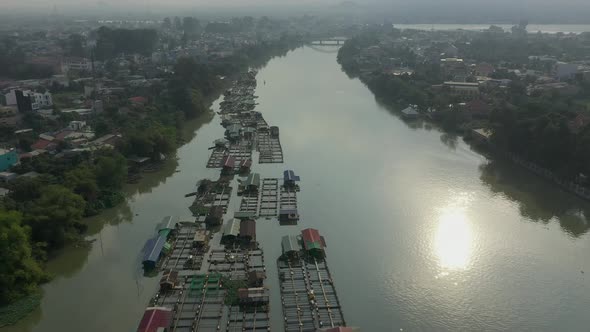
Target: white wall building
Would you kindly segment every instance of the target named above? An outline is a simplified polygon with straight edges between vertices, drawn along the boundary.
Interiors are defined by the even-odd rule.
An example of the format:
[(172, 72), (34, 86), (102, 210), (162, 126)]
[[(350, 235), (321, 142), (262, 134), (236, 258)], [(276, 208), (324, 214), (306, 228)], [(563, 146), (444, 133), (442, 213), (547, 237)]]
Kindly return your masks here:
[(92, 63), (89, 59), (85, 58), (66, 58), (61, 61), (63, 62), (62, 63), (61, 68), (63, 73), (67, 73), (72, 70), (77, 71), (91, 71), (92, 67)]
[(573, 64), (562, 62), (557, 62), (555, 65), (555, 74), (558, 79), (563, 80), (571, 79), (575, 77), (575, 76), (578, 72), (578, 66), (577, 64)]
[[(29, 97), (31, 99), (32, 109), (37, 110), (45, 108), (49, 108), (53, 106), (52, 96), (50, 92), (40, 93), (28, 90), (23, 91), (23, 96)], [(12, 90), (5, 95), (5, 97), (7, 106), (13, 106), (17, 105), (16, 90)]]

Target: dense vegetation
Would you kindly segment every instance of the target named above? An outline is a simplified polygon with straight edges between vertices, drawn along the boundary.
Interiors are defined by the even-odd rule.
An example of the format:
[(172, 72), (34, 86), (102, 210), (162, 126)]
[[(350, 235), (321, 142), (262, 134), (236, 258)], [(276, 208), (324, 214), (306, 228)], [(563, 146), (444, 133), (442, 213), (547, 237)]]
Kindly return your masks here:
[(27, 63), (24, 51), (18, 45), (15, 39), (11, 37), (7, 37), (0, 39), (0, 77), (5, 77), (17, 79), (44, 78), (49, 77), (54, 74), (53, 69), (51, 66), (40, 64)]
[(157, 42), (157, 32), (152, 29), (113, 29), (106, 27), (100, 27), (97, 32), (96, 56), (98, 60), (103, 60), (111, 58), (119, 54), (124, 53), (132, 54), (135, 53), (146, 55), (151, 54)]

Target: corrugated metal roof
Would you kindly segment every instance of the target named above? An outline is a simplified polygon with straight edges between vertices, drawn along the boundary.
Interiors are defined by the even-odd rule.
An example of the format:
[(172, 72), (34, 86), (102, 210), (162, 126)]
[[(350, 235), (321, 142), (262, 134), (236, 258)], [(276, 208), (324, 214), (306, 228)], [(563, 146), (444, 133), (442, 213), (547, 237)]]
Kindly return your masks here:
[(250, 173), (248, 177), (244, 184), (246, 186), (254, 186), (259, 187), (260, 185), (260, 175), (257, 173)]
[(160, 307), (147, 307), (138, 327), (137, 332), (157, 332), (159, 328), (169, 328), (172, 321), (172, 311), (170, 308)]
[(243, 219), (248, 219), (255, 218), (256, 216), (256, 212), (248, 211), (236, 211), (238, 212), (234, 212), (234, 218)]
[(247, 236), (253, 238), (257, 237), (256, 236), (256, 222), (253, 220), (242, 220), (240, 224), (240, 228), (239, 232), (240, 236), (244, 237)]
[(235, 165), (235, 157), (233, 156), (225, 156), (223, 162), (223, 167), (228, 167), (233, 168)]
[(165, 237), (161, 236), (158, 236), (153, 238), (149, 239), (144, 247), (144, 253), (143, 262), (157, 262), (166, 241)]
[(286, 235), (288, 236), (283, 236), (282, 239), (281, 243), (283, 252), (284, 253), (295, 251), (299, 251), (301, 248), (299, 241), (296, 236), (292, 235)]
[(323, 249), (324, 245), (324, 242), (317, 229), (309, 228), (301, 231), (303, 240), (304, 246), (306, 250), (315, 249)]
[(159, 225), (158, 224), (157, 230), (160, 231), (164, 229), (173, 229), (179, 218), (174, 216), (166, 216), (166, 218), (165, 216)]
[(240, 220), (235, 218), (233, 218), (227, 222), (224, 228), (223, 236), (224, 235), (225, 236), (232, 235), (230, 236), (235, 236), (237, 237), (240, 233)]
[(293, 170), (285, 170), (284, 173), (284, 181), (296, 181), (294, 182), (300, 181), (300, 177), (295, 175), (295, 174)]

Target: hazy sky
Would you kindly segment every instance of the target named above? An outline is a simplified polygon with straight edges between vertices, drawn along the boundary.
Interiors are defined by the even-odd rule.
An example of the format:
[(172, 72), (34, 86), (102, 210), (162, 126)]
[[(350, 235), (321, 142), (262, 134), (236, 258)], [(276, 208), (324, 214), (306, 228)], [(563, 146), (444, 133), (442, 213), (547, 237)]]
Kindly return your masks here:
[[(478, 21), (511, 20), (520, 15), (532, 21), (558, 22), (573, 21), (590, 23), (590, 0), (356, 0), (346, 1), (354, 5), (338, 6), (352, 12), (371, 12), (385, 16), (391, 15), (398, 19), (410, 21), (462, 20), (467, 22)], [(150, 13), (154, 15), (186, 14), (198, 16), (198, 12), (205, 9), (222, 8), (227, 11), (233, 10), (235, 16), (241, 13), (265, 15), (273, 11), (296, 15), (305, 10), (317, 10), (342, 4), (343, 0), (0, 0), (0, 14), (14, 12), (36, 12), (40, 14), (50, 14), (56, 7), (58, 13), (67, 15), (76, 14), (94, 15), (123, 14), (139, 14)]]

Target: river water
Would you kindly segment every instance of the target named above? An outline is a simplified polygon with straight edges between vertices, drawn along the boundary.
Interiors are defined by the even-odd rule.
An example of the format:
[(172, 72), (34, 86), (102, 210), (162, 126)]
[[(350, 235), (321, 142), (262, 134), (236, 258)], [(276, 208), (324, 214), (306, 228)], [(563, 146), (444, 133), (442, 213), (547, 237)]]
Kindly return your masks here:
[[(292, 168), (302, 179), (299, 199), (301, 218), (298, 226), (281, 226), (275, 221), (262, 219), (257, 222), (258, 239), (265, 251), (269, 284), (274, 293), (271, 302), (273, 330), (282, 330), (278, 280), (274, 259), (280, 255), (280, 237), (285, 234), (297, 234), (301, 228), (315, 227), (326, 237), (328, 261), (348, 323), (370, 331), (466, 331), (519, 330), (542, 331), (587, 331), (590, 324), (590, 266), (589, 205), (511, 164), (489, 161), (460, 140), (423, 123), (406, 123), (378, 102), (360, 81), (346, 77), (336, 62), (336, 47), (302, 47), (270, 61), (258, 74), (258, 108), (270, 124), (280, 126), (285, 165), (254, 165), (262, 177), (280, 177), (284, 168)], [(216, 179), (219, 171), (205, 168), (209, 145), (224, 133), (217, 117), (208, 116), (186, 126), (197, 134), (177, 152), (177, 160), (170, 161), (162, 171), (149, 175), (143, 183), (129, 188), (129, 202), (91, 221), (89, 238), (96, 240), (90, 248), (68, 249), (49, 264), (56, 278), (44, 287), (45, 295), (40, 308), (20, 323), (0, 331), (133, 331), (156, 287), (157, 278), (144, 278), (139, 271), (139, 252), (159, 221), (166, 215), (188, 215), (191, 201), (183, 195), (193, 190), (197, 180), (204, 177)]]

